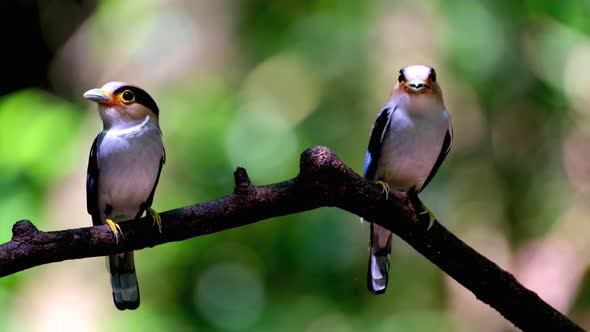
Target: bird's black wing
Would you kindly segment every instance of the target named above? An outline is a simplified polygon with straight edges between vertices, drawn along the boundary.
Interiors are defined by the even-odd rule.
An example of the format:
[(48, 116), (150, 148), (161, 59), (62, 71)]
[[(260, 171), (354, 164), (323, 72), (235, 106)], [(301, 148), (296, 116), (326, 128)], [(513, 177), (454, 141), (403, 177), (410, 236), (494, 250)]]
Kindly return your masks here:
[(374, 180), (381, 151), (381, 146), (384, 137), (388, 129), (392, 114), (395, 112), (395, 108), (393, 108), (388, 105), (381, 110), (373, 126), (365, 159), (363, 174), (366, 179)]
[[(143, 209), (146, 209), (152, 205), (155, 192), (156, 188), (158, 184), (161, 171), (166, 160), (166, 153), (164, 148), (162, 152), (163, 153), (161, 158), (160, 160), (160, 164), (157, 176), (154, 185), (150, 194), (143, 207)], [(144, 210), (140, 210), (140, 215), (143, 214)]]
[(87, 202), (87, 211), (92, 217), (93, 225), (101, 225), (100, 214), (98, 203), (98, 186), (99, 172), (97, 159), (99, 147), (105, 133), (101, 132), (95, 139), (90, 151), (87, 172), (86, 186)]
[(430, 182), (445, 159), (450, 150), (452, 146), (453, 138), (453, 132), (452, 127), (450, 124), (445, 136), (444, 141), (439, 155), (430, 173), (425, 181), (419, 191), (422, 191), (428, 184)]

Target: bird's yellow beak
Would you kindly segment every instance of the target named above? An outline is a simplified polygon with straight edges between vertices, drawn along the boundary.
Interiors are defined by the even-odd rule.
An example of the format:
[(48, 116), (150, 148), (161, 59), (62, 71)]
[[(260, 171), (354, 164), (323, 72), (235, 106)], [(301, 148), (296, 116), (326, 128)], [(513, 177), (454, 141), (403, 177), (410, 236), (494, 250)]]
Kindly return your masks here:
[(86, 91), (83, 95), (83, 97), (89, 100), (105, 105), (113, 105), (115, 104), (111, 94), (101, 89), (97, 88)]

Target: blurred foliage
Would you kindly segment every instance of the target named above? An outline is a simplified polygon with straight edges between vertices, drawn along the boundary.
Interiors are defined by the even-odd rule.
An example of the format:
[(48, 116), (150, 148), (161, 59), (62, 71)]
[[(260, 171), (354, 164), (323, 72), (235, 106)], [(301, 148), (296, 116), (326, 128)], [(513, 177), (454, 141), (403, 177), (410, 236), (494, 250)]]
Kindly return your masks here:
[[(349, 165), (360, 172), (372, 122), (387, 99), (400, 67), (418, 62), (436, 67), (446, 104), (453, 117), (456, 141), (450, 156), (422, 196), (443, 223), (470, 244), (511, 271), (543, 297), (590, 329), (590, 280), (586, 272), (590, 259), (588, 216), (590, 192), (590, 65), (590, 2), (575, 1), (478, 2), (463, 0), (423, 1), (254, 1), (172, 1), (120, 2), (109, 0), (99, 2), (92, 15), (67, 39), (62, 35), (71, 22), (52, 19), (57, 1), (39, 7), (40, 27), (47, 40), (67, 40), (55, 47), (48, 72), (27, 74), (31, 77), (49, 77), (50, 92), (25, 88), (0, 97), (0, 241), (8, 241), (13, 222), (26, 217), (45, 230), (91, 225), (85, 210), (84, 177), (88, 150), (101, 125), (94, 106), (81, 99), (82, 92), (112, 80), (126, 80), (142, 86), (158, 101), (168, 158), (155, 199), (155, 209), (165, 210), (220, 197), (232, 191), (235, 166), (246, 166), (255, 185), (282, 181), (297, 174), (299, 153), (313, 145), (328, 145)], [(118, 313), (112, 304), (105, 266), (95, 261), (59, 263), (0, 279), (0, 319), (9, 331), (85, 330), (90, 331), (210, 330), (283, 331), (510, 331), (510, 325), (399, 240), (394, 242), (390, 288), (385, 296), (373, 297), (365, 289), (368, 232), (355, 215), (325, 208), (138, 252), (135, 256), (143, 300), (139, 311)], [(22, 312), (41, 318), (25, 322)], [(562, 248), (545, 256), (543, 248)]]

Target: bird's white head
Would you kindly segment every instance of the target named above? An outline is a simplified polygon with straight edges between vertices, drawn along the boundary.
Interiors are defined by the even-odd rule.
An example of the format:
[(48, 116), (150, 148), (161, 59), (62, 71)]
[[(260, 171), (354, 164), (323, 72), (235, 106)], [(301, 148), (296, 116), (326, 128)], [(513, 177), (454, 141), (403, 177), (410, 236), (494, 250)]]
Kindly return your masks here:
[(428, 66), (420, 65), (412, 65), (401, 69), (399, 72), (398, 82), (394, 88), (394, 92), (404, 92), (410, 94), (432, 94), (441, 95), (441, 90), (436, 79), (436, 73), (434, 69)]
[(116, 128), (122, 129), (132, 127), (145, 120), (149, 116), (157, 125), (159, 114), (159, 110), (157, 105), (151, 96), (144, 90), (136, 86), (123, 82), (111, 82), (106, 84), (102, 87), (89, 90), (84, 93), (83, 97), (97, 103), (99, 112), (105, 129)]

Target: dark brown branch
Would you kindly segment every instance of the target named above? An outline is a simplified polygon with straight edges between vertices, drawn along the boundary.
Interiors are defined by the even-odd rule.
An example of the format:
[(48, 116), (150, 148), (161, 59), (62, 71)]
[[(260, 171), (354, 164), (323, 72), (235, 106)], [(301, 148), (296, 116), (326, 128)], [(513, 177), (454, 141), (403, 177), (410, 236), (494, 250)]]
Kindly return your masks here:
[(580, 327), (546, 303), (533, 292), (524, 287), (511, 275), (461, 241), (437, 222), (427, 231), (427, 224), (418, 220), (406, 194), (394, 191), (387, 201), (381, 193), (380, 187), (368, 182), (342, 163), (338, 157), (325, 147), (315, 147), (307, 150), (301, 155), (300, 172), (296, 178), (276, 184), (258, 187), (251, 184), (245, 169), (239, 168), (234, 172), (235, 188), (233, 193), (223, 198), (162, 213), (162, 235), (145, 217), (139, 222), (121, 223), (124, 236), (117, 246), (108, 226), (89, 227), (52, 232), (40, 232), (29, 220), (18, 221), (13, 228), (13, 236), (10, 242), (0, 245), (0, 277), (40, 265), (64, 260), (106, 255), (145, 248), (168, 242), (178, 241), (245, 225), (273, 217), (305, 211), (324, 206), (334, 206), (361, 216), (391, 230), (449, 275), (475, 294), (477, 298), (493, 307), (515, 325), (525, 331), (582, 331)]

